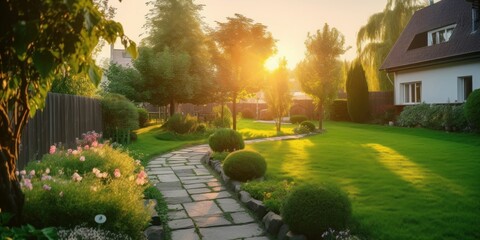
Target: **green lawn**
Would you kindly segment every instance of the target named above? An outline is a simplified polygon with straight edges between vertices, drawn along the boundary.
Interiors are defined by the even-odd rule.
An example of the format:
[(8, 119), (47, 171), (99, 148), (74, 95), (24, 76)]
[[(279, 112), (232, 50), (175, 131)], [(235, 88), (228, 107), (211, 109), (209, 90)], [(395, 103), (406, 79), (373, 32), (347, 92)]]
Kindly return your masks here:
[(297, 182), (311, 182), (334, 181), (349, 193), (352, 202), (354, 218), (360, 225), (357, 233), (371, 239), (480, 239), (478, 228), (480, 224), (480, 136), (436, 131), (343, 123), (325, 122), (326, 133), (299, 140), (276, 142), (265, 142), (247, 146), (247, 148), (256, 150), (266, 157), (268, 163), (267, 178), (274, 179), (292, 179)]
[(237, 130), (243, 135), (244, 139), (248, 139), (259, 138), (269, 137), (281, 135), (289, 135), (293, 134), (293, 128), (297, 126), (292, 124), (282, 124), (281, 129), (282, 132), (278, 135), (274, 123), (264, 123), (256, 122), (250, 119), (241, 119), (237, 124)]

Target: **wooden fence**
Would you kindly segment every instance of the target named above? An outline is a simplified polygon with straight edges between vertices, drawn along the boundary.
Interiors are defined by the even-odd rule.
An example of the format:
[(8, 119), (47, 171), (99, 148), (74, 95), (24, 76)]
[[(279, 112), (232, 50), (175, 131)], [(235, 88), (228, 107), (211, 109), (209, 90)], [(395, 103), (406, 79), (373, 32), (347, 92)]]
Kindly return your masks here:
[(86, 97), (53, 93), (48, 93), (44, 109), (36, 113), (34, 118), (30, 119), (23, 132), (22, 137), (18, 167), (22, 170), (28, 161), (40, 159), (42, 155), (48, 152), (51, 145), (54, 144), (60, 145), (66, 148), (75, 146), (75, 139), (81, 137), (81, 134), (93, 130), (97, 132), (102, 132), (102, 113), (100, 100)]

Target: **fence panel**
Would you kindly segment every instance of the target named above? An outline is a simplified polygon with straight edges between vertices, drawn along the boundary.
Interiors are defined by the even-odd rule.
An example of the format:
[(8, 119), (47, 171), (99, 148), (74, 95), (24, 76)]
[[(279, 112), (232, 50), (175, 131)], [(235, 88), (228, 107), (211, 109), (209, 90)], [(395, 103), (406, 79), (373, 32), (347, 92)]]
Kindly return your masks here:
[(48, 93), (44, 109), (37, 112), (34, 118), (30, 119), (23, 132), (18, 163), (18, 167), (22, 170), (28, 161), (40, 159), (42, 155), (48, 152), (50, 145), (56, 143), (66, 148), (75, 146), (75, 139), (81, 137), (81, 134), (93, 130), (97, 132), (102, 132), (102, 114), (100, 101), (97, 99), (79, 96), (52, 93)]

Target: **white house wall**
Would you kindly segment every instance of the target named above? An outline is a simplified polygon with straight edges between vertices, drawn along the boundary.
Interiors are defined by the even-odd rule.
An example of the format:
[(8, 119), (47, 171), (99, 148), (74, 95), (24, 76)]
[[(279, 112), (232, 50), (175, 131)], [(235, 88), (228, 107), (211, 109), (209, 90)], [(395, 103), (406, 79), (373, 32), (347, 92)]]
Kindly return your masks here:
[(480, 61), (466, 63), (439, 65), (431, 67), (421, 68), (410, 70), (400, 71), (395, 73), (395, 105), (408, 105), (403, 102), (402, 84), (412, 82), (422, 82), (421, 93), (421, 101), (427, 103), (439, 104), (446, 103), (464, 102), (458, 99), (458, 78), (464, 76), (472, 76), (472, 85), (474, 90), (480, 88)]

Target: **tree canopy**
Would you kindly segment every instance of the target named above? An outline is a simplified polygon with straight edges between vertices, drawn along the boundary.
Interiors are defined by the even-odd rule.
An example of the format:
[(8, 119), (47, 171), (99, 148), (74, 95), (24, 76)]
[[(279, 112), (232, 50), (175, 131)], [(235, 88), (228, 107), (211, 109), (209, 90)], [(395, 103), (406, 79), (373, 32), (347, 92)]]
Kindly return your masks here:
[(325, 24), (322, 30), (319, 30), (313, 35), (308, 34), (305, 44), (307, 49), (305, 57), (297, 66), (296, 72), (302, 88), (304, 92), (312, 96), (316, 104), (320, 114), (319, 123), (319, 128), (322, 129), (323, 110), (325, 106), (329, 106), (336, 96), (341, 78), (341, 66), (338, 57), (346, 52), (348, 48), (344, 46), (345, 42), (344, 36), (335, 28), (330, 28), (328, 24)]
[(16, 214), (11, 223), (20, 225), (24, 199), (15, 173), (19, 150), (21, 135), (29, 116), (34, 115), (36, 110), (43, 108), (46, 96), (51, 87), (54, 75), (63, 72), (70, 71), (87, 74), (96, 85), (100, 81), (101, 73), (100, 68), (96, 65), (91, 53), (95, 48), (101, 37), (112, 44), (118, 37), (126, 48), (135, 58), (136, 54), (136, 44), (124, 35), (122, 25), (105, 17), (92, 0), (49, 1), (37, 0), (26, 0), (24, 1), (0, 1), (0, 31), (2, 35), (0, 42), (0, 133), (0, 189), (0, 209), (4, 212), (8, 212)]
[(252, 93), (260, 90), (261, 82), (265, 76), (264, 67), (265, 60), (276, 51), (275, 45), (275, 41), (265, 25), (255, 22), (251, 19), (239, 14), (235, 14), (235, 16), (227, 18), (227, 22), (217, 22), (218, 26), (216, 30), (212, 35), (216, 42), (219, 49), (219, 65), (217, 65), (218, 74), (222, 84), (219, 85), (222, 91), (230, 94), (232, 102), (233, 125), (233, 129), (236, 129), (236, 102), (242, 93)]
[(130, 100), (136, 102), (143, 102), (146, 98), (146, 92), (142, 90), (142, 80), (139, 72), (135, 68), (129, 67), (124, 67), (118, 64), (113, 63), (109, 65), (105, 75), (109, 79), (102, 83), (102, 87), (103, 91), (110, 93), (115, 93), (120, 94), (124, 96)]
[(269, 75), (264, 91), (265, 93), (265, 98), (268, 108), (272, 113), (275, 120), (277, 133), (281, 131), (282, 117), (286, 116), (289, 112), (292, 101), (292, 96), (290, 91), (289, 82), (289, 71), (287, 67), (287, 62), (285, 58), (282, 58), (279, 62), (277, 69)]

